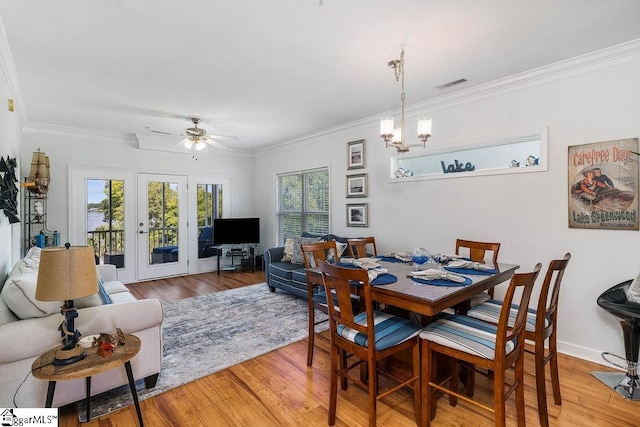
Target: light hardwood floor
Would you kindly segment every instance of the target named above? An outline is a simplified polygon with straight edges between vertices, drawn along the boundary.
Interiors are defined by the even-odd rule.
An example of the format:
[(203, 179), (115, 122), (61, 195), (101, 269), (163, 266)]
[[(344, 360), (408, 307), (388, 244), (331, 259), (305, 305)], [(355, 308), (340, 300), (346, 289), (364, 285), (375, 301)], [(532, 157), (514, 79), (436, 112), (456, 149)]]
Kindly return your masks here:
[[(329, 347), (328, 336), (326, 332), (317, 337), (313, 368), (306, 367), (306, 339), (141, 402), (145, 426), (326, 426), (329, 391)], [(590, 375), (591, 371), (609, 370), (603, 366), (560, 354), (559, 362), (563, 404), (559, 406), (554, 405), (548, 381), (547, 390), (551, 426), (640, 426), (640, 403), (627, 402)], [(137, 298), (157, 298), (164, 302), (264, 282), (263, 272), (249, 273), (222, 273), (208, 273), (132, 284), (128, 286)], [(452, 408), (445, 398), (440, 398), (433, 426), (494, 426), (492, 416), (462, 402)], [(378, 427), (415, 426), (411, 394), (407, 389), (384, 398), (378, 408)], [(353, 385), (345, 392), (339, 390), (336, 426), (367, 426), (367, 394)], [(538, 426), (533, 358), (527, 354), (525, 370), (526, 400), (526, 426)], [(135, 426), (137, 421), (135, 408), (129, 407), (83, 424), (88, 427), (105, 426)], [(79, 427), (75, 405), (69, 405), (60, 409), (60, 427)], [(487, 380), (478, 375), (475, 395), (490, 404), (492, 394)], [(515, 404), (511, 399), (507, 406), (508, 425), (515, 425)]]

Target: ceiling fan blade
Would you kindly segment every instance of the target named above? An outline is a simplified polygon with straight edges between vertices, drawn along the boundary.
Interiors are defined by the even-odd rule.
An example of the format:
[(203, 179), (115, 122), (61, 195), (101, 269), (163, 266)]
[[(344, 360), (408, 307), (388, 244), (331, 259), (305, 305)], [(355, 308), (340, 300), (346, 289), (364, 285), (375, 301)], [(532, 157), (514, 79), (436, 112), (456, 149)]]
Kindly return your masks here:
[(207, 133), (206, 136), (207, 138), (211, 139), (230, 140), (239, 141), (239, 138), (236, 136), (225, 135), (211, 134)]
[(222, 144), (211, 139), (207, 139), (203, 141), (216, 148), (221, 149), (227, 149), (227, 147)]

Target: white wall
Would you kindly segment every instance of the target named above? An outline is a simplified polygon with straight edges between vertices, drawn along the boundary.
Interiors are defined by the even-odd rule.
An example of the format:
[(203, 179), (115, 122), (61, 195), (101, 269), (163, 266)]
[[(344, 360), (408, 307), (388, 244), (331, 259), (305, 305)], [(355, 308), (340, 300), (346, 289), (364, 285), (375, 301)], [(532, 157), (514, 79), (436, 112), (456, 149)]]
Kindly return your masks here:
[[(0, 63), (0, 157), (7, 158), (17, 158), (18, 166), (16, 173), (17, 178), (19, 179), (20, 146), (22, 138), (21, 125), (17, 111), (10, 112), (8, 108), (8, 104), (7, 100), (15, 97), (9, 89), (10, 85)], [(2, 282), (14, 263), (20, 258), (20, 239), (22, 222), (13, 224), (9, 224), (9, 222), (3, 211), (0, 209), (0, 279)], [(19, 193), (18, 198), (18, 203), (21, 204), (21, 196)]]
[[(502, 242), (500, 260), (520, 264), (523, 270), (529, 270), (539, 261), (545, 268), (550, 260), (571, 252), (573, 256), (565, 275), (559, 309), (559, 345), (562, 352), (600, 362), (600, 351), (611, 351), (623, 355), (622, 336), (616, 320), (597, 306), (596, 299), (601, 292), (618, 282), (634, 277), (640, 269), (640, 236), (637, 231), (612, 231), (569, 229), (567, 217), (567, 146), (640, 136), (640, 105), (637, 98), (640, 91), (640, 54), (636, 48), (635, 54), (605, 64), (595, 61), (589, 66), (551, 78), (531, 79), (532, 83), (477, 96), (463, 101), (433, 104), (430, 110), (414, 111), (407, 118), (407, 133), (411, 134), (419, 115), (433, 116), (433, 135), (426, 150), (468, 145), (475, 141), (548, 127), (549, 145), (549, 172), (475, 177), (399, 183), (388, 183), (389, 157), (395, 154), (394, 150), (385, 148), (378, 134), (378, 120), (365, 120), (357, 125), (307, 139), (304, 144), (293, 144), (259, 154), (256, 159), (255, 189), (257, 213), (263, 220), (263, 240), (266, 246), (274, 243), (274, 174), (283, 172), (327, 165), (331, 166), (331, 232), (346, 236), (375, 235), (379, 251), (409, 250), (418, 245), (434, 251), (453, 252), (455, 238)], [(345, 227), (345, 204), (353, 200), (369, 203), (369, 227), (364, 229)], [(345, 199), (345, 174), (368, 172), (369, 194), (368, 199)], [(346, 142), (366, 138), (366, 166), (365, 170), (347, 171), (346, 166)]]
[(68, 241), (68, 226), (69, 206), (68, 199), (68, 165), (89, 166), (93, 165), (97, 168), (110, 168), (142, 172), (192, 174), (216, 174), (231, 176), (231, 189), (225, 189), (229, 195), (222, 203), (229, 204), (231, 216), (255, 216), (254, 206), (253, 172), (251, 166), (252, 160), (250, 156), (223, 152), (215, 149), (209, 149), (199, 152), (181, 153), (138, 149), (135, 141), (68, 134), (43, 133), (27, 131), (24, 135), (22, 170), (24, 174), (28, 174), (31, 153), (39, 148), (49, 156), (51, 173), (51, 182), (48, 195), (47, 227), (51, 230), (58, 230), (61, 234), (61, 242)]

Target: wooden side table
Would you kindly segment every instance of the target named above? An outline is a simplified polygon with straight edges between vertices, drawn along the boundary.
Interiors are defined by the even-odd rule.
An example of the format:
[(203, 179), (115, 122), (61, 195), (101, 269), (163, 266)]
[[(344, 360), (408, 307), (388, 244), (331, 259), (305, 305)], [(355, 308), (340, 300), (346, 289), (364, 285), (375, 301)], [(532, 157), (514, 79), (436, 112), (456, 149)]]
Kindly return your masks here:
[(56, 381), (62, 381), (86, 378), (86, 392), (87, 422), (90, 418), (91, 377), (120, 366), (124, 365), (137, 413), (140, 426), (144, 426), (132, 371), (130, 361), (140, 350), (141, 342), (139, 338), (130, 334), (126, 334), (125, 343), (114, 348), (112, 356), (106, 358), (96, 354), (97, 348), (87, 349), (87, 357), (80, 361), (64, 366), (56, 366), (52, 364), (55, 354), (55, 348), (48, 351), (36, 359), (32, 365), (32, 373), (35, 378), (49, 381), (45, 407), (51, 408), (55, 390)]

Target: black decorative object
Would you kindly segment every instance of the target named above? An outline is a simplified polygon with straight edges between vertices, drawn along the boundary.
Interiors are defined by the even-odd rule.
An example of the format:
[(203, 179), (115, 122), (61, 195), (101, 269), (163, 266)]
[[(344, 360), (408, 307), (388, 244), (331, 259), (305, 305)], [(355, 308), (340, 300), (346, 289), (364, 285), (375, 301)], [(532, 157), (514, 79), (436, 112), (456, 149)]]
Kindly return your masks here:
[(8, 155), (5, 161), (5, 157), (0, 157), (0, 171), (3, 175), (0, 181), (0, 209), (2, 209), (10, 224), (21, 222), (17, 213), (17, 198), (19, 191), (17, 184), (16, 172), (17, 162), (16, 158), (11, 159)]

